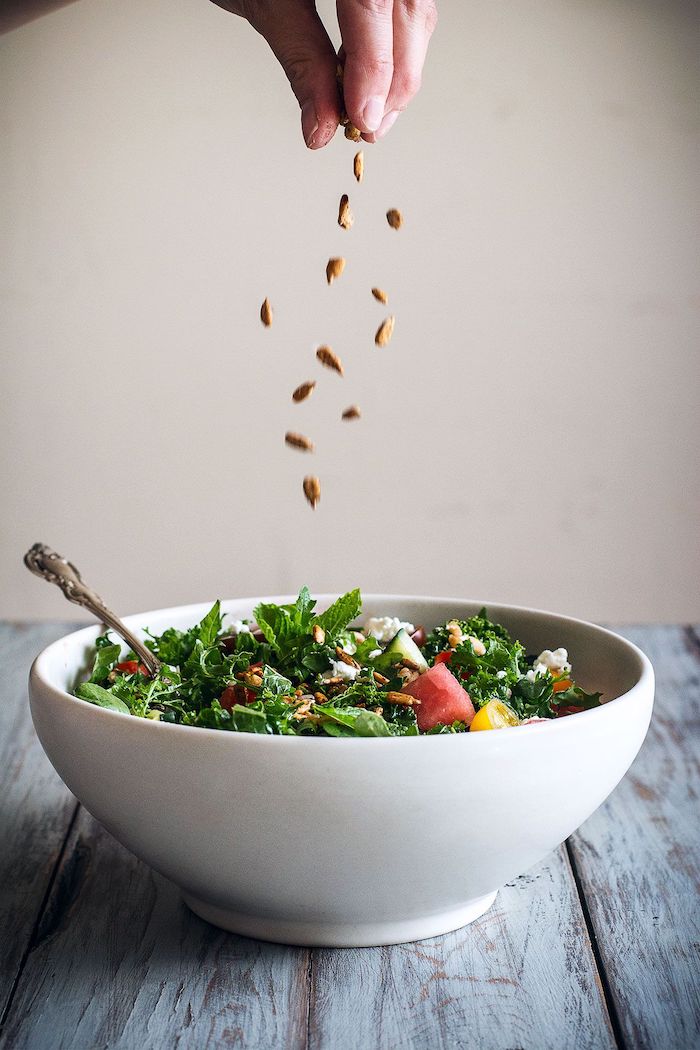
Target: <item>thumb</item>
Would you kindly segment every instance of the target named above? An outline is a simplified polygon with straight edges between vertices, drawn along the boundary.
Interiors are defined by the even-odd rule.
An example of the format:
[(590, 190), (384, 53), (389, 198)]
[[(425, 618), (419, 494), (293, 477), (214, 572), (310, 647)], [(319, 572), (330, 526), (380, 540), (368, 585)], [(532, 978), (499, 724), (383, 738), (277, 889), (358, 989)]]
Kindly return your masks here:
[(257, 4), (251, 23), (265, 38), (282, 66), (301, 108), (302, 133), (308, 147), (314, 149), (325, 146), (334, 135), (340, 121), (340, 107), (336, 76), (336, 55), (329, 37), (313, 5), (302, 0), (276, 0), (272, 3)]

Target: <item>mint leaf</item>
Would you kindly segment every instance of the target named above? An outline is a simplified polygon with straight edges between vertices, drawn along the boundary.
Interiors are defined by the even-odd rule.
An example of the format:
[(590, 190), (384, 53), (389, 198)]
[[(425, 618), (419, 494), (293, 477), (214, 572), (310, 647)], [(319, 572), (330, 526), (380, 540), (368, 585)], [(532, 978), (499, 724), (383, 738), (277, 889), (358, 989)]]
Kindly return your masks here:
[(295, 610), (297, 614), (297, 622), (300, 627), (307, 628), (311, 622), (313, 609), (315, 608), (316, 602), (312, 598), (308, 587), (303, 586), (300, 591), (295, 604)]
[(375, 712), (363, 710), (357, 718), (355, 724), (355, 731), (358, 736), (367, 737), (392, 736), (390, 730), (385, 720)]
[(349, 732), (337, 733), (333, 727), (333, 723), (358, 736), (392, 736), (391, 731), (383, 718), (374, 712), (355, 707), (349, 707), (339, 708), (332, 706), (315, 705), (315, 710), (324, 717), (323, 729), (333, 735), (349, 735)]
[(281, 606), (261, 602), (254, 610), (254, 617), (268, 644), (278, 650), (287, 632), (287, 618)]
[(335, 637), (354, 621), (361, 611), (362, 605), (361, 593), (359, 589), (354, 589), (339, 597), (326, 611), (316, 617), (316, 621), (326, 632), (331, 637)]
[(115, 663), (118, 662), (121, 651), (121, 644), (107, 644), (101, 646), (97, 649), (93, 668), (89, 681), (91, 683), (99, 683), (106, 680)]
[(555, 694), (552, 702), (555, 707), (572, 705), (579, 706), (586, 710), (592, 709), (601, 705), (601, 693), (587, 693), (579, 686), (574, 684), (566, 690), (561, 691)]
[(269, 732), (266, 715), (263, 711), (256, 710), (240, 705), (234, 705), (231, 711), (231, 728), (238, 731), (261, 734), (268, 734)]
[(267, 664), (264, 668), (262, 678), (262, 692), (272, 696), (277, 696), (288, 695), (292, 693), (293, 689), (291, 681), (277, 672)]
[(214, 645), (221, 630), (222, 618), (220, 608), (220, 601), (217, 600), (198, 626), (198, 635), (200, 640), (205, 648), (209, 648)]
[(89, 682), (79, 684), (75, 691), (75, 695), (80, 698), (103, 708), (114, 710), (126, 714), (131, 714), (129, 707), (120, 699), (112, 693), (100, 686)]

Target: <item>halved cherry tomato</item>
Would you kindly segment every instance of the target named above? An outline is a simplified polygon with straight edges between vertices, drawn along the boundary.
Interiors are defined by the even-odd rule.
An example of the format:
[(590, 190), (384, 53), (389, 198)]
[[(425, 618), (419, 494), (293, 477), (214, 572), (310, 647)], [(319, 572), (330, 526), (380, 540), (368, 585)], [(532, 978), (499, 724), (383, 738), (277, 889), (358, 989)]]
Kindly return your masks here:
[(220, 704), (222, 708), (230, 712), (233, 706), (238, 704), (244, 706), (256, 699), (256, 695), (254, 691), (249, 689), (238, 683), (225, 687), (219, 699)]
[(494, 698), (487, 702), (475, 715), (470, 725), (470, 732), (483, 731), (520, 725), (520, 721), (513, 711), (504, 703), (498, 699)]
[(568, 679), (560, 679), (555, 681), (553, 685), (553, 692), (556, 693), (564, 691), (571, 687), (573, 683)]
[(150, 674), (147, 668), (143, 664), (136, 660), (128, 660), (120, 662), (116, 665), (115, 670), (126, 674), (134, 674), (139, 673), (145, 677), (150, 677)]
[(445, 663), (449, 663), (452, 658), (452, 650), (447, 650), (437, 653), (434, 659), (435, 664)]
[(564, 705), (557, 708), (555, 712), (557, 717), (565, 716), (582, 712), (585, 708), (583, 706), (575, 705)]

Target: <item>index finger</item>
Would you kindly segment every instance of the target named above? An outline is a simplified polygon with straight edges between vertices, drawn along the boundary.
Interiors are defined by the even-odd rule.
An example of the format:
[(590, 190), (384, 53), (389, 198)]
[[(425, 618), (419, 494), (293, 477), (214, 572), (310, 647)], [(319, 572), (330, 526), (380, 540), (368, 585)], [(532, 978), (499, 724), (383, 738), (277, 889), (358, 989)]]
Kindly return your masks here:
[(386, 102), (393, 76), (393, 0), (337, 0), (338, 19), (346, 58), (344, 72), (344, 98), (346, 111), (352, 123), (364, 133), (372, 133), (378, 129), (384, 117)]

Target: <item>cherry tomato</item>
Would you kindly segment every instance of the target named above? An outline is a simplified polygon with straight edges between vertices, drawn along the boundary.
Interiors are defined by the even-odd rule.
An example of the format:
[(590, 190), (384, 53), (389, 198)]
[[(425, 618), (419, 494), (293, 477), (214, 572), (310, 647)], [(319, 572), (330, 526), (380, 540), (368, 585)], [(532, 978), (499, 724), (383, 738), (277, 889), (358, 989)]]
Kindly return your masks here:
[(449, 663), (452, 658), (452, 650), (447, 650), (437, 653), (434, 659), (435, 664), (445, 663)]
[(139, 673), (145, 677), (150, 677), (148, 670), (143, 664), (136, 660), (128, 660), (120, 662), (116, 665), (115, 670), (125, 674), (134, 674)]
[(236, 683), (225, 688), (219, 699), (220, 704), (222, 708), (230, 712), (233, 706), (238, 704), (244, 706), (256, 699), (256, 695), (254, 691), (247, 688), (240, 684)]
[(578, 705), (564, 705), (556, 708), (556, 717), (566, 716), (582, 712), (584, 708)]

